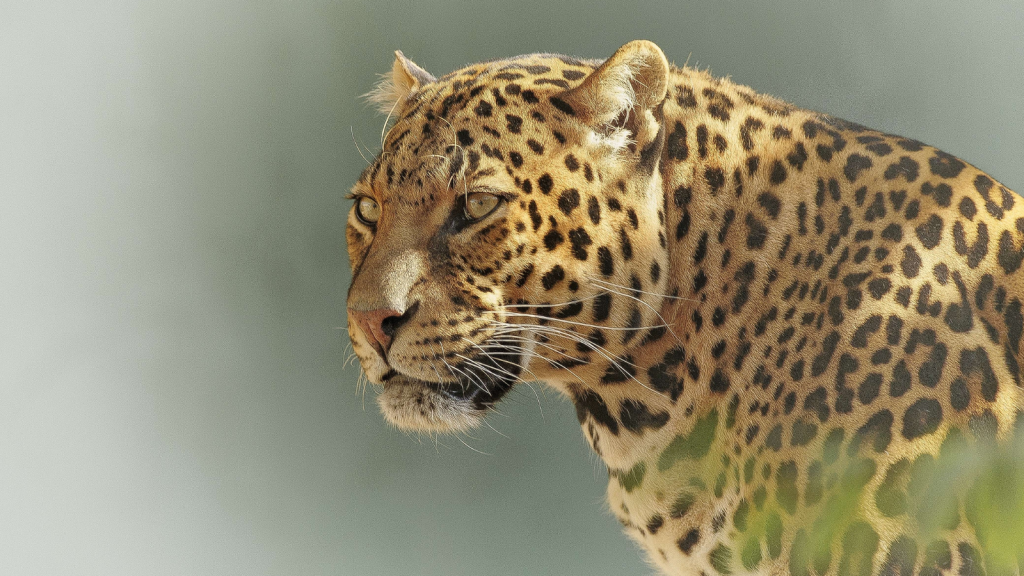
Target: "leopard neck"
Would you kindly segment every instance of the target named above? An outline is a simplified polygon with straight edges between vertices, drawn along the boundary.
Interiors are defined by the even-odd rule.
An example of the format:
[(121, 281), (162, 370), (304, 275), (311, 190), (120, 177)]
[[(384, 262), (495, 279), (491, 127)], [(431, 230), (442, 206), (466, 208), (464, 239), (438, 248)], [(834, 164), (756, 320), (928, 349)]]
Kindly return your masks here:
[[(768, 234), (771, 229), (804, 227), (808, 223), (791, 221), (778, 211), (781, 200), (777, 187), (786, 182), (786, 202), (812, 202), (818, 185), (803, 169), (805, 163), (815, 161), (794, 140), (806, 122), (816, 122), (822, 117), (692, 69), (674, 69), (664, 112), (666, 138), (660, 168), (664, 198), (668, 259), (667, 280), (657, 316), (664, 329), (651, 329), (625, 356), (634, 365), (620, 386), (592, 385), (576, 404), (585, 436), (615, 477), (638, 480), (637, 476), (671, 466), (676, 452), (724, 450), (706, 430), (733, 419), (739, 401), (738, 390), (750, 383), (730, 382), (730, 368), (765, 350), (754, 350), (750, 340), (778, 287), (794, 281), (783, 272), (765, 267), (759, 254), (781, 255), (801, 240), (785, 234)], [(743, 237), (744, 253), (728, 246), (732, 236)], [(587, 380), (601, 382), (600, 367)], [(803, 247), (813, 255), (814, 247)]]

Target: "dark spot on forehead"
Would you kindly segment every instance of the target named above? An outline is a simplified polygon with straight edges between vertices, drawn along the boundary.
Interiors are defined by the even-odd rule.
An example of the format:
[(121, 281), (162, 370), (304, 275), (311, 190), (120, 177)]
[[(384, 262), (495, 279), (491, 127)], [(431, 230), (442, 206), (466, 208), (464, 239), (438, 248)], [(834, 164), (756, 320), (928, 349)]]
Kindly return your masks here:
[(510, 114), (506, 114), (507, 125), (507, 129), (511, 132), (516, 134), (520, 133), (523, 121), (521, 117), (514, 115)]
[(538, 184), (543, 194), (549, 194), (553, 187), (553, 180), (550, 174), (544, 173), (538, 180)]
[(553, 96), (548, 99), (554, 107), (560, 111), (568, 115), (573, 116), (575, 115), (574, 108), (566, 102), (560, 98)]
[[(479, 116), (484, 118), (492, 116), (493, 107), (490, 102), (484, 100), (480, 100), (478, 104), (474, 109), (474, 113)], [(424, 124), (424, 133), (428, 132), (429, 124)]]
[(548, 84), (557, 86), (561, 88), (568, 89), (569, 85), (565, 80), (559, 79), (544, 78), (534, 80), (534, 85), (543, 85)]
[(562, 192), (558, 200), (559, 209), (567, 216), (571, 215), (571, 214), (580, 203), (580, 193), (575, 189), (571, 188)]

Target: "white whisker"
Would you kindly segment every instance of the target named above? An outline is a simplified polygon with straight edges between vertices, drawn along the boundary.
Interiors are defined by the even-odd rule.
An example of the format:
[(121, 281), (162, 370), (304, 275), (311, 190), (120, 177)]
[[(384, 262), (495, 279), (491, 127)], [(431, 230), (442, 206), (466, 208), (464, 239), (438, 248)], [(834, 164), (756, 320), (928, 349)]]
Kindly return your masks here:
[[(567, 330), (549, 326), (525, 325), (503, 323), (499, 324), (504, 324), (503, 329), (512, 332), (518, 332), (526, 330), (531, 330), (542, 334), (558, 336), (571, 340), (589, 348), (591, 350), (598, 352), (601, 356), (610, 361), (616, 363), (621, 362), (632, 366), (636, 366), (624, 357), (614, 355), (609, 351), (603, 347), (591, 341), (584, 336)], [(500, 334), (500, 330), (495, 332)]]
[[(675, 333), (671, 326), (660, 313), (659, 311), (649, 304), (641, 299), (629, 294), (624, 293), (605, 288), (611, 292), (636, 301), (643, 305), (652, 311), (664, 325), (658, 327), (665, 327), (680, 346), (683, 343)], [(644, 292), (639, 290), (634, 290), (631, 288), (627, 288), (627, 290), (639, 292)]]
[(383, 126), (381, 132), (380, 146), (383, 154), (385, 141), (387, 136), (386, 131), (389, 133), (391, 131), (387, 131), (387, 127), (391, 117), (395, 109), (400, 101), (396, 100), (389, 111), (387, 115)]
[(553, 308), (565, 306), (578, 303), (583, 303), (600, 297), (603, 293), (600, 293), (589, 296), (560, 303), (548, 304), (515, 304), (499, 305), (495, 308), (502, 309), (531, 308)]
[[(624, 359), (616, 360), (603, 352), (601, 347), (595, 345), (594, 350), (608, 361), (618, 370), (624, 375), (634, 382), (647, 389), (658, 394), (664, 395), (664, 393), (654, 390), (640, 380), (632, 373), (621, 366), (619, 362), (637, 368), (635, 364)], [(553, 335), (564, 337), (582, 343), (594, 344), (588, 340), (579, 340), (577, 334), (556, 332)], [(510, 325), (525, 330), (533, 330), (547, 328), (551, 327), (543, 327), (520, 325)], [(575, 358), (541, 343), (537, 342), (537, 344), (575, 360)], [(517, 337), (505, 335), (504, 338)], [(549, 362), (553, 362), (552, 360), (545, 358)], [(559, 365), (558, 367), (564, 368), (564, 366)]]
[[(646, 326), (640, 326), (635, 328), (625, 327), (603, 326), (585, 323), (550, 317), (532, 314), (513, 312), (501, 312), (507, 316), (523, 317), (527, 318), (542, 319), (549, 321), (560, 322), (572, 325), (604, 330), (615, 331), (639, 331), (663, 327), (668, 328), (669, 326), (665, 324)], [(485, 313), (499, 313), (495, 311), (484, 310)]]
[(615, 287), (660, 298), (699, 303), (698, 299), (676, 296), (637, 289), (610, 282), (588, 274), (586, 275), (587, 279), (596, 284)]
[(350, 131), (354, 145), (356, 146), (358, 152), (364, 161), (368, 166), (372, 162), (368, 160), (364, 154), (354, 134), (354, 128), (350, 124)]

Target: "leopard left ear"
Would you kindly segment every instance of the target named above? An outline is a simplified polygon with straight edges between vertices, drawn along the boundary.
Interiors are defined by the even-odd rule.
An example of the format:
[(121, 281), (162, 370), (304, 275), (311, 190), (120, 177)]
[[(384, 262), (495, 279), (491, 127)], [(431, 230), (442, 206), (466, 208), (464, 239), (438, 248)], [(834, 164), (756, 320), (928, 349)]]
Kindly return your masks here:
[(669, 65), (661, 49), (651, 41), (637, 40), (624, 45), (578, 86), (559, 96), (568, 104), (579, 119), (613, 141), (620, 141), (624, 144), (631, 141), (642, 147), (655, 138), (659, 129), (660, 106), (667, 93)]
[(381, 80), (372, 91), (364, 95), (368, 100), (376, 105), (378, 110), (385, 115), (392, 112), (424, 85), (435, 82), (436, 78), (409, 59), (398, 49), (395, 53), (396, 57), (390, 74), (384, 74)]

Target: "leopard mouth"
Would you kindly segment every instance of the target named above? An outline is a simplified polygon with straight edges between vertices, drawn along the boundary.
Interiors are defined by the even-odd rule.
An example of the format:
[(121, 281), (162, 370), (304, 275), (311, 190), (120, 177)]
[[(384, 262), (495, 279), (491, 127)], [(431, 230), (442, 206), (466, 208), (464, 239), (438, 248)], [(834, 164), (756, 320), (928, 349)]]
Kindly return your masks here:
[(385, 389), (390, 385), (416, 385), (425, 387), (438, 394), (446, 396), (456, 401), (470, 403), (476, 410), (484, 410), (496, 404), (513, 386), (515, 381), (511, 378), (492, 378), (486, 381), (460, 382), (434, 382), (417, 379), (393, 371), (385, 375)]
[(461, 432), (479, 425), (489, 409), (493, 408), (514, 386), (520, 379), (521, 368), (518, 355), (507, 356), (499, 362), (493, 356), (483, 355), (456, 367), (459, 378), (451, 382), (429, 381), (409, 376), (393, 369), (380, 378), (384, 388), (377, 400), (383, 414), (388, 421), (402, 429), (432, 432)]

